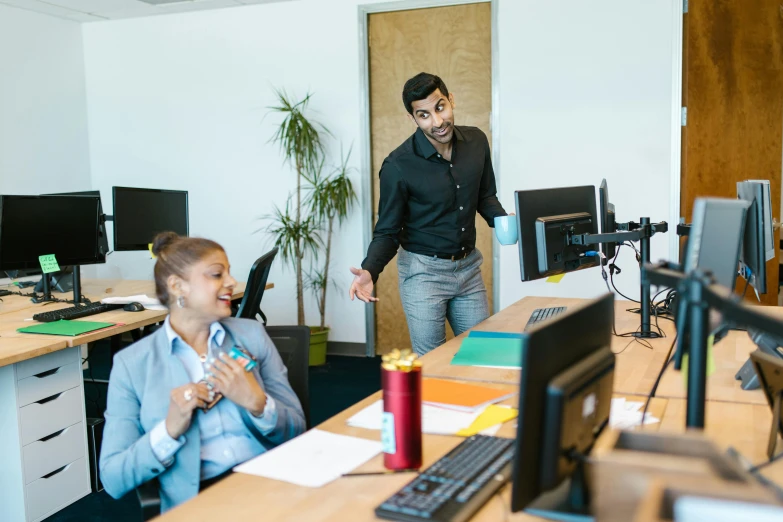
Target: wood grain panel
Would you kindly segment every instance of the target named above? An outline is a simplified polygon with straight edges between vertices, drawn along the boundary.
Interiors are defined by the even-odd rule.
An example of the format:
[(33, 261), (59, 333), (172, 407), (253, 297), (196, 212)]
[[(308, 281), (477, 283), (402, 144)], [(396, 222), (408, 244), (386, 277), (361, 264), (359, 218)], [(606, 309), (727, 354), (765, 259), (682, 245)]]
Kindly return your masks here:
[[(748, 179), (770, 179), (773, 217), (780, 217), (781, 181), (781, 148), (783, 144), (783, 25), (780, 0), (759, 0), (749, 5), (746, 0), (691, 0), (684, 24), (684, 77), (683, 102), (687, 109), (687, 125), (683, 133), (683, 163), (681, 193), (681, 215), (690, 221), (695, 198), (702, 196), (736, 197), (736, 182)], [(767, 264), (768, 292), (761, 300), (766, 304), (777, 305), (778, 283), (778, 235), (776, 231), (776, 257)]]
[[(373, 193), (374, 209), (378, 209), (380, 167), (385, 157), (413, 133), (417, 127), (409, 120), (401, 99), (402, 88), (406, 80), (423, 71), (436, 74), (442, 78), (455, 98), (455, 124), (480, 127), (488, 136), (491, 106), (491, 14), (489, 2), (464, 5), (373, 14), (369, 18), (371, 134)], [(376, 304), (376, 353), (385, 353), (394, 348), (409, 348), (411, 344), (398, 290), (398, 274), (395, 259), (387, 266), (379, 279), (375, 292), (380, 301)], [(483, 219), (477, 215), (477, 246), (486, 258), (481, 272), (492, 306), (492, 232)], [(373, 226), (378, 219), (374, 214)], [(449, 328), (449, 338), (453, 336)]]

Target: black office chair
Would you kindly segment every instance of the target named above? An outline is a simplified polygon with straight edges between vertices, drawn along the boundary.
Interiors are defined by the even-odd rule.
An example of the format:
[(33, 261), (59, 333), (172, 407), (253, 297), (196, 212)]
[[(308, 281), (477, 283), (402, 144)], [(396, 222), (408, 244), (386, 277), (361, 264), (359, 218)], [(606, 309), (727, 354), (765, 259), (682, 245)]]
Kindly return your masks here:
[(268, 320), (259, 307), (264, 293), (272, 263), (278, 252), (278, 248), (276, 247), (255, 261), (250, 271), (244, 295), (235, 315), (236, 317), (243, 318), (256, 319), (256, 315), (259, 313), (265, 326)]
[(288, 371), (288, 379), (303, 408), (307, 430), (310, 426), (309, 391), (309, 361), (310, 329), (306, 326), (272, 326), (265, 329), (275, 345)]
[(161, 511), (161, 503), (159, 491), (159, 483), (157, 477), (147, 482), (136, 488), (137, 497), (141, 506), (142, 520), (146, 522), (160, 515)]
[[(265, 329), (275, 345), (288, 371), (288, 377), (290, 385), (301, 403), (305, 417), (307, 430), (310, 426), (309, 391), (309, 357), (310, 329), (306, 326), (272, 326)], [(136, 488), (137, 497), (141, 507), (143, 521), (148, 521), (160, 514), (160, 507), (159, 484), (157, 479), (154, 479)]]

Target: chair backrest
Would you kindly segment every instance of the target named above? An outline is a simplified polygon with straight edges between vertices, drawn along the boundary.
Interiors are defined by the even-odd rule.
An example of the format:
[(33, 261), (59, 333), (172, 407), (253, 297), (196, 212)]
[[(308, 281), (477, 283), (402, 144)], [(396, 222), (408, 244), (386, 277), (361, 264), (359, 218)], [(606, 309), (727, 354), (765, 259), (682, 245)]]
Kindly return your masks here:
[(247, 282), (245, 293), (239, 306), (236, 316), (240, 318), (256, 319), (256, 315), (260, 312), (260, 305), (268, 278), (272, 263), (278, 252), (278, 248), (276, 247), (255, 261), (250, 270)]
[(271, 326), (265, 328), (276, 347), (288, 371), (288, 377), (290, 385), (300, 401), (305, 415), (306, 425), (309, 430), (310, 424), (309, 391), (309, 364), (310, 330), (308, 326)]

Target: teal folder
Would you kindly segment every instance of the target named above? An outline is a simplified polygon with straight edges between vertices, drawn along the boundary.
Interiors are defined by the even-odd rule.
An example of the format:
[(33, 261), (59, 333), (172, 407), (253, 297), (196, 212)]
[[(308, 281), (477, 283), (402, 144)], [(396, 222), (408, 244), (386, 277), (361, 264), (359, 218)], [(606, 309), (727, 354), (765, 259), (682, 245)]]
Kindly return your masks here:
[(499, 337), (489, 337), (485, 334), (480, 336), (470, 335), (463, 340), (459, 350), (451, 361), (451, 365), (470, 366), (493, 366), (513, 368), (521, 368), (522, 354), (522, 339), (507, 336)]

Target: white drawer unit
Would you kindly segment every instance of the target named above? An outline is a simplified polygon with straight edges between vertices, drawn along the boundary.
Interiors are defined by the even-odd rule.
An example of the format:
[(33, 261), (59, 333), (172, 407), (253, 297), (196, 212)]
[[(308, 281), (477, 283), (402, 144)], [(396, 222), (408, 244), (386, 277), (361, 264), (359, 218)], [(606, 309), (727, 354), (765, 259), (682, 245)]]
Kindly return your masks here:
[(22, 444), (24, 446), (72, 425), (80, 421), (84, 421), (84, 396), (80, 386), (49, 397), (40, 401), (24, 406), (20, 410), (20, 424)]
[(80, 498), (80, 494), (90, 490), (88, 466), (84, 457), (83, 457), (44, 476), (26, 486), (27, 520), (32, 522), (42, 520), (73, 502), (74, 498)]
[(80, 422), (23, 447), (23, 455), (25, 483), (28, 484), (76, 460), (85, 456), (83, 442), (85, 427), (84, 423)]
[(16, 365), (16, 376), (17, 380), (21, 380), (31, 376), (67, 365), (74, 362), (80, 361), (80, 353), (77, 349), (69, 348), (17, 363)]
[(0, 461), (4, 470), (0, 475), (0, 490), (4, 499), (0, 504), (0, 522), (39, 522), (87, 494), (91, 491), (87, 453), (87, 439), (80, 348), (73, 347), (0, 368), (0, 445)]
[(79, 386), (80, 380), (79, 375), (81, 371), (80, 365), (77, 361), (63, 366), (47, 370), (26, 378), (19, 380), (17, 385), (19, 397), (19, 402), (20, 406), (24, 406), (51, 396), (63, 391), (71, 389)]

